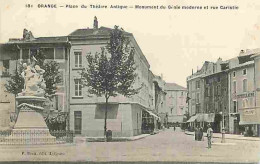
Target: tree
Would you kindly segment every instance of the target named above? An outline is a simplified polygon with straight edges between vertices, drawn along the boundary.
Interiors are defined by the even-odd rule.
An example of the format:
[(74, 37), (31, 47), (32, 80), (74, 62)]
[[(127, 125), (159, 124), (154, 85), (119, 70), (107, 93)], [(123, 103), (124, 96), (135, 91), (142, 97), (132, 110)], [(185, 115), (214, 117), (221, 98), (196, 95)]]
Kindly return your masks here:
[[(41, 68), (45, 70), (45, 72), (43, 75), (43, 77), (45, 81), (46, 86), (45, 93), (44, 97), (49, 99), (47, 100), (51, 102), (57, 90), (57, 84), (61, 82), (62, 78), (59, 72), (59, 65), (57, 62), (53, 61), (46, 61), (45, 58), (48, 54), (46, 54), (39, 48), (35, 48), (37, 49), (30, 49), (31, 58), (30, 61), (35, 61), (35, 65), (39, 65), (40, 67)], [(6, 89), (9, 93), (13, 93), (16, 97), (24, 88), (24, 80), (21, 74), (24, 68), (20, 65), (22, 64), (17, 64), (17, 68), (10, 80), (9, 79), (5, 85)], [(59, 120), (58, 117), (54, 118), (50, 116), (45, 120), (49, 128), (50, 127), (54, 127), (50, 124), (53, 123), (53, 120)], [(58, 124), (61, 121), (57, 121)], [(58, 115), (59, 117), (60, 119), (60, 115)], [(52, 121), (48, 120), (51, 119)]]
[[(37, 48), (39, 49), (31, 49), (30, 51), (31, 57), (31, 61), (35, 60), (35, 64), (38, 65), (46, 71), (43, 75), (46, 85), (45, 93), (45, 97), (51, 99), (54, 95), (56, 93), (56, 89), (57, 89), (56, 85), (62, 81), (61, 76), (58, 70), (59, 70), (59, 66), (57, 62), (53, 61), (46, 61), (44, 57), (48, 54), (43, 54), (42, 49)], [(22, 66), (18, 64), (16, 70), (10, 80), (9, 79), (5, 85), (6, 89), (9, 93), (13, 93), (16, 97), (18, 93), (22, 92), (22, 89), (24, 89), (24, 80), (21, 74), (23, 70)]]
[(116, 27), (110, 32), (110, 38), (108, 43), (106, 47), (101, 48), (101, 53), (96, 53), (95, 55), (87, 54), (86, 59), (87, 57), (88, 66), (81, 72), (83, 86), (88, 87), (88, 92), (95, 95), (99, 97), (104, 96), (105, 100), (105, 107), (104, 130), (104, 135), (106, 135), (107, 127), (107, 119), (108, 101), (111, 96), (114, 97), (119, 94), (123, 95), (127, 97), (138, 93), (140, 88), (135, 89), (133, 86), (135, 79), (137, 75), (135, 72), (136, 69), (134, 61), (135, 49), (131, 47), (128, 38), (126, 38), (122, 29), (118, 29), (118, 26), (114, 26)]
[(11, 79), (7, 81), (7, 83), (5, 85), (6, 91), (10, 93), (13, 93), (16, 97), (18, 93), (22, 92), (22, 90), (24, 87), (24, 80), (21, 74), (22, 70), (23, 69), (21, 65), (19, 65), (16, 67), (16, 71), (15, 71), (13, 76), (11, 76)]
[(43, 75), (44, 81), (45, 79), (46, 86), (45, 93), (45, 97), (47, 97), (51, 99), (55, 95), (57, 88), (57, 84), (59, 84), (62, 80), (59, 70), (59, 64), (57, 62), (53, 61), (49, 61), (45, 63), (42, 68), (46, 71), (45, 72)]

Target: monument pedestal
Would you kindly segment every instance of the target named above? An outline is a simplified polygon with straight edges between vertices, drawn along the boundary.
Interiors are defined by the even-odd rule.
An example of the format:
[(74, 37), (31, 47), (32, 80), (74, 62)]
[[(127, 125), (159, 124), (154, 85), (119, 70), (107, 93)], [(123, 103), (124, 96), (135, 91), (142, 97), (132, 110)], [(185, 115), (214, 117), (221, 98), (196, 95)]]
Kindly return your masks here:
[(16, 123), (13, 130), (12, 131), (10, 136), (5, 139), (7, 139), (9, 143), (16, 144), (55, 144), (56, 142), (56, 137), (55, 137), (51, 135), (47, 126), (41, 113), (42, 112), (44, 108), (42, 106), (43, 103), (46, 99), (42, 97), (28, 96), (20, 96), (22, 97), (17, 97), (19, 113)]

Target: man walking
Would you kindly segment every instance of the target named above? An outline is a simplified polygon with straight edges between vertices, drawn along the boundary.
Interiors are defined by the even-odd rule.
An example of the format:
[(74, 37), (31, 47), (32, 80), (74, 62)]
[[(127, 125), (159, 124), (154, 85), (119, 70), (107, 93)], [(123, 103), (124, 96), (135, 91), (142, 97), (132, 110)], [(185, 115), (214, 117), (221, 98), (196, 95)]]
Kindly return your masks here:
[(213, 131), (209, 123), (208, 125), (207, 133), (208, 143), (208, 148), (211, 148), (211, 143), (212, 143), (211, 139), (213, 135)]

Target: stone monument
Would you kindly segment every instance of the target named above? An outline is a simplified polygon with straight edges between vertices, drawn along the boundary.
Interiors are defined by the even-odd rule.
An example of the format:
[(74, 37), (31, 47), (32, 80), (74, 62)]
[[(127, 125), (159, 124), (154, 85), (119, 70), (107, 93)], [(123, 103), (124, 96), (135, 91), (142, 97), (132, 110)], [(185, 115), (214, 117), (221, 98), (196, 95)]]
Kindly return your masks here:
[(28, 65), (25, 62), (23, 65), (24, 71), (23, 69), (22, 75), (25, 81), (24, 88), (21, 93), (20, 92), (16, 98), (17, 106), (19, 112), (17, 120), (11, 135), (11, 139), (13, 144), (51, 144), (56, 143), (56, 137), (53, 137), (49, 132), (49, 130), (41, 113), (44, 111), (43, 105), (46, 100), (44, 96), (45, 92), (44, 90), (46, 86), (43, 77), (43, 73), (46, 71), (42, 69), (39, 66), (34, 64)]

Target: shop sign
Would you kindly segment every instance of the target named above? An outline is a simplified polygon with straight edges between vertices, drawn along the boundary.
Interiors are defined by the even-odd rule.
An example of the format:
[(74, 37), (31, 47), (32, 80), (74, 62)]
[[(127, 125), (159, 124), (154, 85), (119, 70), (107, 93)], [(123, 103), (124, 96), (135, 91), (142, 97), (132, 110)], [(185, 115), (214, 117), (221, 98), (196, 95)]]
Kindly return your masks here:
[(255, 93), (254, 95), (254, 92), (250, 92), (248, 93), (240, 94), (235, 97), (240, 98), (254, 97)]
[(244, 111), (244, 115), (255, 115), (256, 114), (255, 109), (244, 109), (243, 113)]

